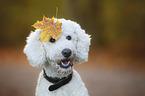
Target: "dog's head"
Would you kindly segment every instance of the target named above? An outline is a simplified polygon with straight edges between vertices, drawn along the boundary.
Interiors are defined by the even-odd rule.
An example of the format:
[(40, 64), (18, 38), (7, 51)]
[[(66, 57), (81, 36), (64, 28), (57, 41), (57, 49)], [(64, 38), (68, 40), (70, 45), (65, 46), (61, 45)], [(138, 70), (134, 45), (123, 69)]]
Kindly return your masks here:
[(27, 39), (27, 43), (24, 49), (24, 53), (26, 54), (31, 65), (37, 67), (42, 67), (46, 65), (50, 65), (59, 70), (57, 71), (70, 71), (72, 66), (75, 61), (78, 63), (86, 62), (88, 59), (88, 54), (90, 42), (90, 37), (88, 34), (87, 35), (83, 29), (81, 29), (80, 25), (72, 21), (63, 19), (59, 19), (59, 22), (62, 22), (62, 27), (61, 25), (62, 31), (62, 33), (60, 37), (56, 40), (55, 40), (52, 38), (49, 40), (45, 42), (41, 43), (40, 39), (40, 35), (42, 30), (38, 29), (34, 31), (36, 32), (31, 32), (31, 33)]

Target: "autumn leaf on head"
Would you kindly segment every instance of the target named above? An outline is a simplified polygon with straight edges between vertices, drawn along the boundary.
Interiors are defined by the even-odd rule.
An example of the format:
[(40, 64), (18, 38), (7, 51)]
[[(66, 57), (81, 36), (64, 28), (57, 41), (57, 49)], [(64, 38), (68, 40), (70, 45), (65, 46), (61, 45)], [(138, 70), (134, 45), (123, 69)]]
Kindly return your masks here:
[(43, 21), (38, 21), (33, 25), (32, 26), (37, 29), (41, 29), (42, 31), (40, 35), (41, 36), (40, 41), (41, 39), (42, 43), (49, 40), (51, 38), (55, 39), (56, 40), (59, 38), (62, 33), (62, 31), (61, 27), (62, 23), (58, 21), (58, 18), (56, 22), (54, 22), (54, 17), (50, 18), (52, 19), (46, 18), (44, 15), (43, 17)]

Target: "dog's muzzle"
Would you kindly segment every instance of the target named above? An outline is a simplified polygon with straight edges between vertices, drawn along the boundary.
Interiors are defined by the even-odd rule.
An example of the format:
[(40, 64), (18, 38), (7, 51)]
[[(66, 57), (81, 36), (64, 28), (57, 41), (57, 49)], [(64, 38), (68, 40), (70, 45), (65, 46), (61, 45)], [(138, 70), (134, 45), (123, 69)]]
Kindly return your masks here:
[(61, 53), (64, 59), (62, 59), (59, 63), (58, 61), (58, 65), (62, 68), (65, 68), (66, 69), (73, 66), (73, 60), (72, 51), (68, 48), (64, 48), (66, 49), (63, 49)]

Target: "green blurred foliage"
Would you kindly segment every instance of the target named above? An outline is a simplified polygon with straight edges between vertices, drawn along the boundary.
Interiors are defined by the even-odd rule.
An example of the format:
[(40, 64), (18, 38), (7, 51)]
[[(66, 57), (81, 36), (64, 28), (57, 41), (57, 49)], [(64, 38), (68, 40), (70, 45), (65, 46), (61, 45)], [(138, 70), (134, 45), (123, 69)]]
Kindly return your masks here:
[(141, 45), (144, 45), (145, 41), (145, 1), (143, 0), (71, 0), (70, 3), (71, 8), (74, 14), (78, 14), (73, 17), (78, 19), (76, 20), (82, 23), (81, 25), (89, 32), (91, 32), (93, 39), (95, 39), (93, 42), (93, 44), (106, 46), (113, 46), (118, 45), (125, 46), (129, 44), (137, 44), (141, 43)]
[(95, 45), (102, 47), (123, 47), (131, 49), (132, 48), (136, 48), (132, 50), (134, 50), (137, 48), (144, 50), (145, 50), (145, 0), (20, 0), (1, 0), (0, 7), (1, 34), (0, 37), (0, 45), (6, 45), (11, 46), (20, 45), (25, 43), (26, 35), (27, 37), (31, 30), (35, 29), (30, 26), (38, 20), (42, 20), (42, 17), (44, 13), (46, 16), (51, 18), (51, 17), (56, 15), (56, 7), (58, 7), (58, 18), (64, 18), (73, 20), (79, 23), (82, 27), (84, 29), (90, 34), (92, 35), (92, 45), (97, 46)]
[(63, 7), (65, 3), (64, 0), (2, 0), (0, 4), (0, 13), (1, 19), (0, 17), (1, 24), (0, 22), (1, 30), (0, 41), (0, 45), (9, 46), (14, 46), (24, 44), (26, 37), (31, 32), (29, 31), (34, 30), (31, 25), (35, 23), (38, 20), (42, 20), (43, 13), (44, 14), (48, 17), (50, 17), (55, 16), (56, 12), (56, 7), (60, 8), (59, 9), (58, 17), (59, 15), (59, 18), (62, 14), (62, 17), (66, 9)]

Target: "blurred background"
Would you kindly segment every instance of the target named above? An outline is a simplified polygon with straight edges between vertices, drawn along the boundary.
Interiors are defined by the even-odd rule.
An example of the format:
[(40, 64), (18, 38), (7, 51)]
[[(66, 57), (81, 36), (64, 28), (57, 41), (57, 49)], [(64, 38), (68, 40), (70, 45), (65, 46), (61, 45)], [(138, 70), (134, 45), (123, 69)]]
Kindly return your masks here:
[(85, 29), (87, 33), (92, 35), (92, 41), (89, 54), (89, 62), (79, 65), (75, 65), (75, 69), (79, 72), (88, 89), (90, 96), (145, 96), (145, 0), (0, 0), (0, 30), (1, 28), (0, 40), (0, 96), (34, 96), (36, 84), (39, 72), (41, 71), (41, 68), (34, 68), (30, 66), (26, 56), (23, 52), (23, 49), (26, 43), (25, 41), (27, 37), (31, 31), (35, 30), (31, 25), (35, 23), (38, 20), (42, 20), (43, 14), (47, 17), (51, 17), (56, 16), (56, 7), (58, 8), (58, 12), (57, 17), (60, 18), (70, 19), (79, 23), (83, 29)]

